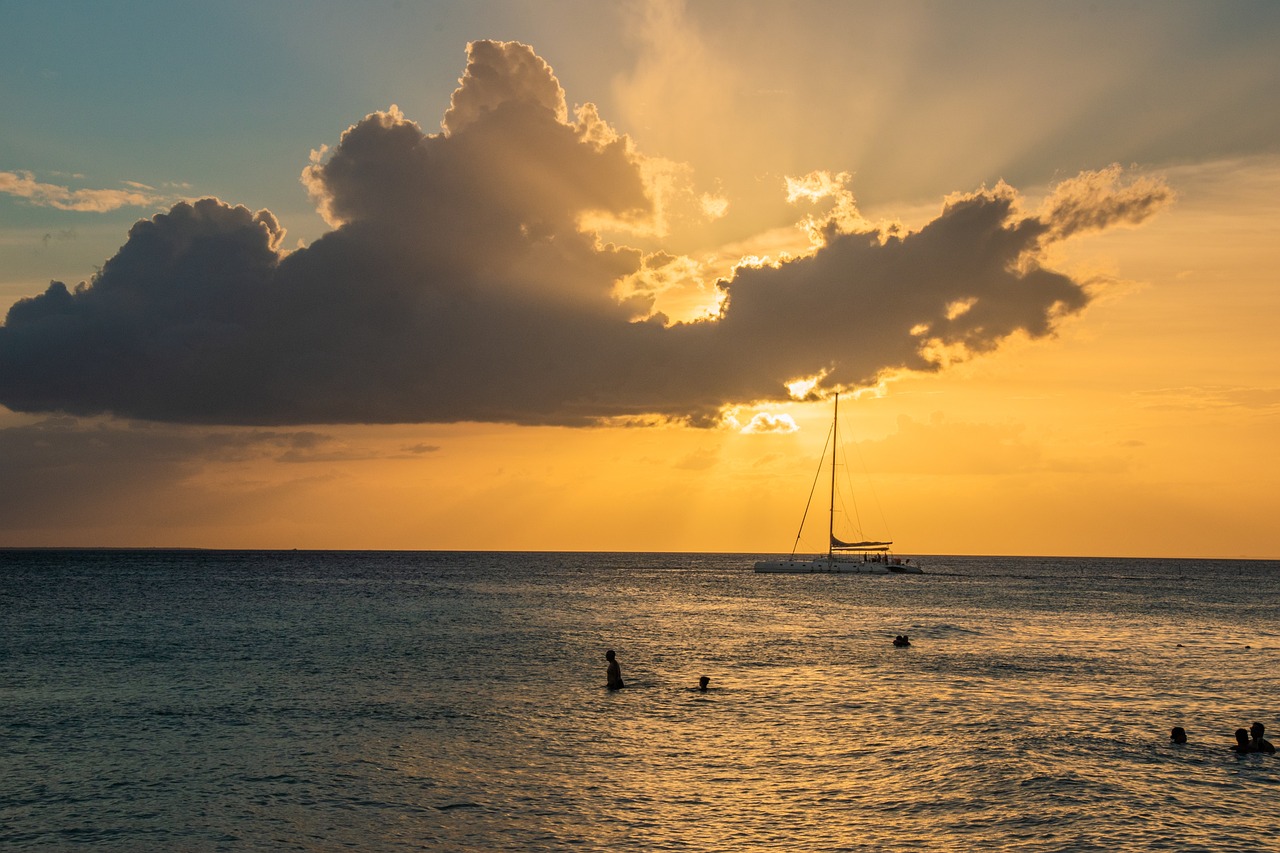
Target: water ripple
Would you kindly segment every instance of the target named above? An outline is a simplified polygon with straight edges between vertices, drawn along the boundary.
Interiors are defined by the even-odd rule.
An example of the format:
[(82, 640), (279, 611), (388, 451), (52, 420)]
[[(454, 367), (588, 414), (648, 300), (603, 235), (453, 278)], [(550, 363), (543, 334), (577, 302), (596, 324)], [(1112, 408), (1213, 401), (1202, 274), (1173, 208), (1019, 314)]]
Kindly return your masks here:
[[(11, 769), (0, 780), (0, 846), (16, 850), (409, 850), (828, 850), (873, 851), (1247, 850), (1274, 844), (1251, 815), (1269, 814), (1280, 771), (1275, 757), (1230, 753), (1231, 730), (1259, 718), (1280, 733), (1273, 702), (1280, 618), (1280, 572), (1271, 564), (941, 558), (933, 575), (888, 578), (756, 576), (750, 558), (710, 555), (547, 555), (86, 552), (1, 556), (0, 729)], [(612, 694), (603, 689), (603, 649), (616, 648), (632, 687)], [(1175, 748), (1166, 737), (1173, 723), (1188, 728), (1192, 743)], [(899, 633), (911, 634), (910, 649), (891, 646)], [(711, 676), (710, 691), (695, 690), (699, 675)]]

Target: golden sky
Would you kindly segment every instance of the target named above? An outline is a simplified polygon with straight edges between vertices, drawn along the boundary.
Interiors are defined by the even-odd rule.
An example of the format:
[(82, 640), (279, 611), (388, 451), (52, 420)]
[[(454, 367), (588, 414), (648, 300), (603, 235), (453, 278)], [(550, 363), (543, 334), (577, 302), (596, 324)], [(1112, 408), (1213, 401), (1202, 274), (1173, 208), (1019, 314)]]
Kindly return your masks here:
[[(199, 22), (210, 42), (166, 75), (177, 57), (105, 50), (67, 63), (33, 51), (0, 64), (5, 114), (27, 116), (0, 146), (0, 420), (0, 545), (783, 552), (792, 546), (838, 390), (847, 456), (866, 478), (859, 504), (900, 553), (1280, 557), (1278, 436), (1280, 212), (1280, 62), (1273, 56), (1280, 15), (1270, 4), (1150, 3), (1097, 10), (1028, 3), (874, 4), (665, 3), (549, 4), (373, 6), (364, 21), (336, 6), (325, 24), (232, 4)], [(189, 10), (150, 19), (151, 37), (191, 24)], [(130, 20), (79, 23), (128, 40)], [(306, 57), (347, 46), (334, 67)]]

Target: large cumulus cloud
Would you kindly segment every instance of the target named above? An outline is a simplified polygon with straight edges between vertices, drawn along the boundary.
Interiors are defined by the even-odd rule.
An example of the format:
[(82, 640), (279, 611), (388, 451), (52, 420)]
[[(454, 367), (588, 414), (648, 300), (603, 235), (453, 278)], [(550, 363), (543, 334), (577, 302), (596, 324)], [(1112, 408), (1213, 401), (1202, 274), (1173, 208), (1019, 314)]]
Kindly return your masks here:
[(1093, 173), (1062, 185), (1040, 214), (1022, 214), (1017, 195), (1005, 186), (951, 199), (936, 219), (915, 233), (893, 233), (831, 217), (811, 254), (775, 265), (742, 268), (726, 282), (719, 316), (699, 323), (669, 323), (644, 297), (619, 298), (616, 284), (646, 264), (641, 251), (604, 242), (589, 223), (642, 223), (656, 211), (643, 157), (587, 105), (571, 114), (551, 68), (523, 44), (476, 41), (440, 132), (428, 134), (394, 108), (368, 116), (345, 133), (334, 150), (307, 167), (302, 179), (334, 230), (304, 249), (282, 252), (283, 229), (273, 216), (207, 198), (136, 223), (123, 247), (89, 284), (70, 289), (56, 281), (42, 295), (14, 304), (0, 333), (0, 402), (15, 410), (108, 413), (160, 421), (252, 424), (488, 421), (583, 424), (620, 416), (660, 415), (706, 424), (725, 405), (784, 398), (788, 380), (819, 375), (826, 386), (867, 384), (896, 369), (935, 370), (952, 359), (990, 350), (1014, 333), (1043, 336), (1090, 299), (1083, 283), (1041, 266), (1046, 245), (1081, 231), (1142, 220), (1169, 200), (1161, 183), (1124, 183), (1116, 170)]

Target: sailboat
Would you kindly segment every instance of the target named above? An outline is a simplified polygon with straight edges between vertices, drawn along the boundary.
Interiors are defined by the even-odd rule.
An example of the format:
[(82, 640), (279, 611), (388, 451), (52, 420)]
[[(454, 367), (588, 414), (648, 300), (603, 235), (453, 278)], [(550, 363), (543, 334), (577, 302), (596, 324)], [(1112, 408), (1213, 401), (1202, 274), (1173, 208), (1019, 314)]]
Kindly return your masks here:
[[(788, 559), (755, 562), (755, 573), (802, 573), (923, 574), (922, 568), (892, 554), (892, 541), (869, 541), (845, 542), (835, 536), (836, 470), (839, 440), (838, 427), (838, 413), (839, 393), (835, 397), (831, 438), (832, 452), (828, 539), (828, 549), (825, 556), (820, 555), (807, 559), (796, 559), (794, 547)], [(810, 508), (806, 505), (805, 518)], [(802, 519), (801, 532), (804, 524)]]

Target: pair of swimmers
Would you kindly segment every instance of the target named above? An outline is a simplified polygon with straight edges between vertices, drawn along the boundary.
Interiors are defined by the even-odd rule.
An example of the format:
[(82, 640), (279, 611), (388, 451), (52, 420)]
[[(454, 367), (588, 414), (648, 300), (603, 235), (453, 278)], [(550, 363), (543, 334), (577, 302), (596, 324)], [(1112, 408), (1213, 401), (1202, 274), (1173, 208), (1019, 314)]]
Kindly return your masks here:
[(1248, 732), (1242, 728), (1236, 730), (1235, 735), (1237, 743), (1234, 749), (1237, 753), (1243, 754), (1248, 753), (1262, 753), (1273, 754), (1277, 751), (1274, 746), (1264, 738), (1265, 727), (1261, 722), (1254, 722)]
[[(626, 686), (621, 676), (620, 667), (616, 659), (615, 650), (608, 650), (604, 656), (608, 662), (607, 673), (607, 688), (611, 691), (621, 689)], [(702, 692), (707, 692), (710, 679), (706, 676), (700, 676), (698, 690)]]

